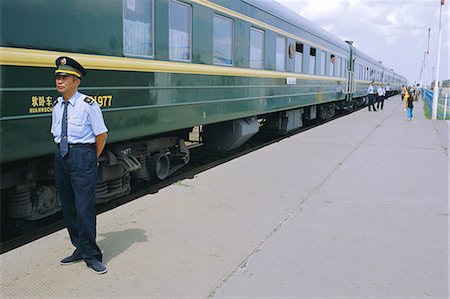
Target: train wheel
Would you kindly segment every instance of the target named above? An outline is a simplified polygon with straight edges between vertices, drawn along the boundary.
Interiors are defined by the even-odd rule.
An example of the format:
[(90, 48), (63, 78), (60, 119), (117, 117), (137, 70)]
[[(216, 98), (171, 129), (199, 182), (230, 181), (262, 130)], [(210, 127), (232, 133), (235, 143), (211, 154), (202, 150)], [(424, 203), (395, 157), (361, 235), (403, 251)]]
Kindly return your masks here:
[(327, 119), (330, 119), (334, 117), (336, 113), (335, 107), (334, 104), (331, 104), (327, 106)]
[(165, 154), (158, 153), (150, 158), (150, 167), (149, 171), (150, 171), (152, 175), (151, 176), (156, 178), (160, 180), (164, 180), (169, 174), (170, 166), (170, 161), (167, 155)]
[(335, 116), (335, 109), (334, 104), (325, 104), (321, 106), (319, 110), (319, 118), (322, 122), (323, 121), (330, 119)]

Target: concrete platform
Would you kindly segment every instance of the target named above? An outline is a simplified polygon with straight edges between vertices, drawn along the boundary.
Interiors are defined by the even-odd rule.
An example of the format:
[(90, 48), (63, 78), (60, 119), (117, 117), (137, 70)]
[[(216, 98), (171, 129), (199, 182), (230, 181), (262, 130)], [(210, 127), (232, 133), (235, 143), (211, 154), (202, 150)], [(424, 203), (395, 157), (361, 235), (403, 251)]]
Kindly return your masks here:
[(61, 267), (58, 261), (73, 251), (67, 233), (63, 230), (0, 256), (1, 266), (1, 294), (3, 298), (128, 297), (412, 297), (449, 298), (448, 256), (449, 243), (448, 192), (448, 128), (445, 122), (433, 122), (423, 118), (422, 103), (415, 104), (413, 121), (407, 121), (400, 99), (397, 95), (385, 102), (385, 109), (374, 113), (363, 110), (283, 141), (198, 175), (194, 179), (182, 181), (160, 191), (98, 216), (98, 242), (109, 270), (106, 275), (97, 275), (83, 263)]

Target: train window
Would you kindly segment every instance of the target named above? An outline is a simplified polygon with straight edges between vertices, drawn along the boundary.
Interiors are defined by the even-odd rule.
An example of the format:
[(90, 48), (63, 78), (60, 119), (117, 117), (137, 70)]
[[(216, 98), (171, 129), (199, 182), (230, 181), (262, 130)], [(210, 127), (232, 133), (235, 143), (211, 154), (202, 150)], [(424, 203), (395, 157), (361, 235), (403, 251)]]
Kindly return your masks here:
[(315, 74), (316, 62), (316, 49), (314, 48), (310, 48), (309, 68), (309, 73), (311, 74)]
[(320, 68), (320, 75), (325, 75), (325, 63), (326, 65), (325, 57), (326, 55), (324, 51), (321, 51), (321, 55)]
[(125, 56), (138, 56), (149, 57), (153, 56), (153, 0), (123, 0), (123, 50)]
[(286, 67), (286, 38), (281, 36), (277, 36), (276, 43), (276, 70), (279, 71), (285, 71)]
[(329, 72), (330, 76), (334, 76), (335, 70), (335, 66), (336, 60), (335, 55), (331, 54), (330, 59), (330, 65)]
[(174, 60), (191, 61), (191, 29), (192, 9), (190, 5), (177, 1), (171, 0), (169, 3), (169, 59)]
[(265, 32), (261, 30), (252, 27), (251, 29), (250, 42), (250, 66), (251, 68), (262, 69), (264, 68), (264, 48)]
[(303, 71), (303, 44), (297, 42), (295, 48), (295, 72), (298, 73), (302, 73)]
[(342, 75), (341, 71), (342, 59), (343, 58), (339, 57), (338, 58), (336, 61), (335, 71), (335, 75), (338, 77), (341, 77)]
[(223, 17), (219, 15), (214, 15), (213, 36), (213, 63), (218, 64), (230, 65), (233, 64), (233, 20)]

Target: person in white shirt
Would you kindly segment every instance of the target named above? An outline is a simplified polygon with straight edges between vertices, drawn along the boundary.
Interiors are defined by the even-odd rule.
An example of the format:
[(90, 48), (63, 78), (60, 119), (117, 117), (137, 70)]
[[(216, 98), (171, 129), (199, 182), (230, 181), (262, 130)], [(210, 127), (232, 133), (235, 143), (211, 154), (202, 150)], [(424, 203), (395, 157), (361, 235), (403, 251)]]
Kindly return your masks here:
[(368, 97), (368, 111), (372, 111), (371, 110), (372, 107), (374, 111), (377, 111), (375, 107), (375, 90), (373, 85), (374, 83), (374, 81), (372, 81), (369, 86), (367, 91)]
[(378, 100), (377, 103), (377, 108), (381, 108), (383, 111), (384, 101), (386, 93), (384, 86), (384, 84), (381, 84), (377, 91)]
[(391, 91), (390, 93), (391, 89), (390, 91), (390, 86), (388, 83), (385, 89), (386, 95), (385, 95), (388, 99), (391, 95)]

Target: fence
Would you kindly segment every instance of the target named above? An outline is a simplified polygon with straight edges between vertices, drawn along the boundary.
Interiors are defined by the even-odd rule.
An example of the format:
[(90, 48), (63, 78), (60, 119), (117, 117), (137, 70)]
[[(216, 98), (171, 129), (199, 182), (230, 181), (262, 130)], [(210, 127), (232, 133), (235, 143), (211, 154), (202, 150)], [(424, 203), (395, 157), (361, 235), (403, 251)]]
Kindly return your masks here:
[[(450, 111), (448, 95), (448, 89), (443, 90), (441, 88), (438, 100), (437, 119), (448, 120), (450, 119)], [(433, 91), (425, 88), (421, 88), (421, 91), (422, 99), (426, 105), (425, 110), (426, 116), (431, 119), (432, 103), (433, 95)]]

